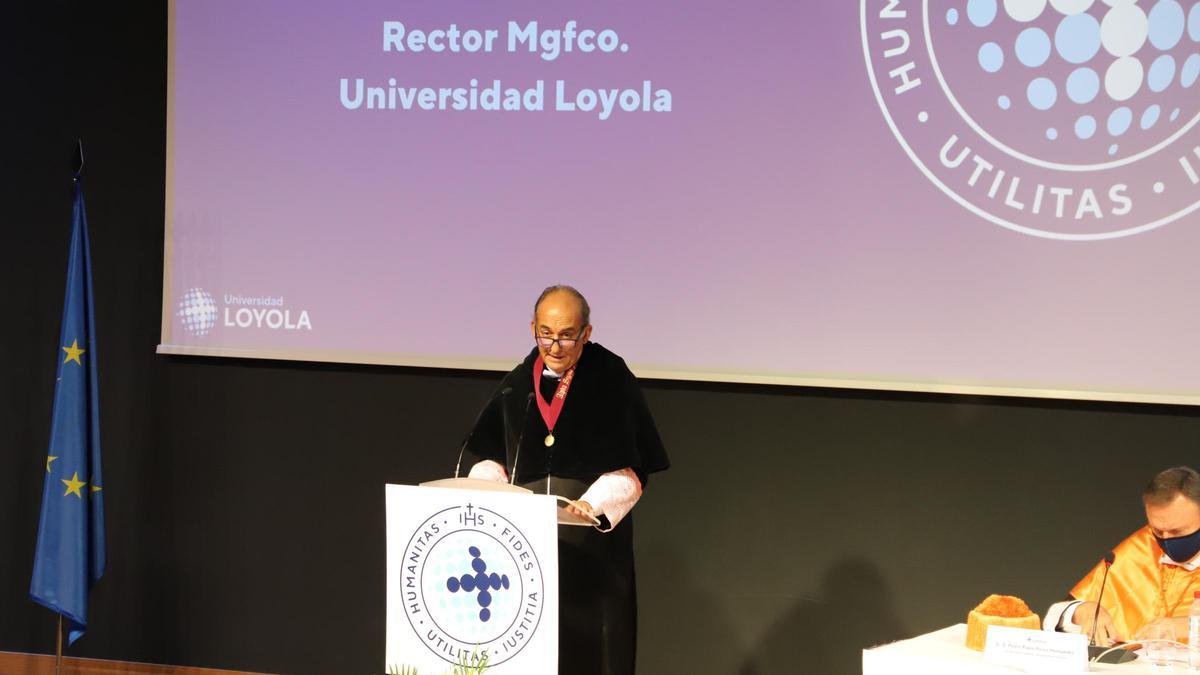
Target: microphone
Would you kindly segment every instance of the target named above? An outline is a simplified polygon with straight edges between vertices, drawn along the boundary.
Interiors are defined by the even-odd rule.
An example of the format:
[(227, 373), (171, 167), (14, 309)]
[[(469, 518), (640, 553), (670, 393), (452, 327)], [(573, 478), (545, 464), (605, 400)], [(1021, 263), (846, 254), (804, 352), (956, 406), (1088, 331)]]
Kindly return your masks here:
[(1111, 551), (1106, 554), (1103, 560), (1104, 564), (1104, 573), (1100, 592), (1094, 614), (1092, 628), (1088, 643), (1093, 646), (1096, 644), (1095, 639), (1095, 635), (1098, 627), (1097, 622), (1109, 570), (1115, 559), (1115, 554)]
[(512, 387), (508, 386), (501, 389), (489, 399), (485, 405), (481, 408), (474, 421), (471, 428), (463, 442), (458, 455), (454, 475), (454, 479), (459, 477), (462, 458), (466, 448), (472, 439), (475, 431), (483, 417), (484, 414), (495, 400), (504, 398), (512, 391)]
[(529, 411), (533, 398), (535, 392), (531, 391), (528, 396), (522, 421), (522, 425), (518, 440), (517, 446), (515, 451), (512, 469), (510, 473), (510, 485), (515, 485), (515, 481), (517, 468), (517, 463), (519, 459), (519, 454), (524, 432), (526, 425)]
[(1098, 626), (1098, 617), (1110, 567), (1115, 561), (1115, 553), (1109, 551), (1103, 559), (1104, 567), (1101, 588), (1093, 618), (1093, 623), (1089, 639), (1089, 660), (1094, 660), (1106, 663), (1121, 663), (1134, 660), (1137, 656), (1129, 651), (1121, 649), (1114, 651), (1110, 648), (1096, 647), (1095, 637)]

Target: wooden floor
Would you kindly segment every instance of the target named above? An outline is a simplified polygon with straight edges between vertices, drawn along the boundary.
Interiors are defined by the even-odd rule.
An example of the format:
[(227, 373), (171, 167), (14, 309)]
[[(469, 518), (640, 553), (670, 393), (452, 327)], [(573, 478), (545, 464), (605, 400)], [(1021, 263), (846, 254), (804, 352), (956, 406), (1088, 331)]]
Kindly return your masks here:
[[(176, 666), (157, 665), (83, 658), (65, 657), (63, 661), (62, 675), (265, 675), (259, 673)], [(4, 675), (55, 675), (55, 655), (30, 654), (0, 651), (0, 672)]]

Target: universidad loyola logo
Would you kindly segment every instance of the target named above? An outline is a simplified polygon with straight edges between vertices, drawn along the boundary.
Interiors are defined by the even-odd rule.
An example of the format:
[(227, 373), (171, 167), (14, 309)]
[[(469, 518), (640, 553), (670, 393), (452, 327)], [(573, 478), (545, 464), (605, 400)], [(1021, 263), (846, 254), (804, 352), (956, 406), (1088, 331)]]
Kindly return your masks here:
[(215, 325), (218, 313), (217, 306), (211, 294), (201, 288), (190, 288), (181, 297), (176, 314), (185, 329), (193, 335), (200, 336), (208, 335)]
[(311, 317), (306, 309), (294, 310), (286, 306), (283, 296), (245, 296), (227, 293), (223, 297), (223, 305), (219, 305), (212, 295), (204, 288), (192, 287), (182, 294), (178, 303), (176, 314), (185, 330), (195, 336), (207, 336), (217, 325), (232, 329), (312, 330)]
[(869, 77), (884, 118), (902, 147), (925, 176), (950, 198), (987, 221), (1027, 234), (1058, 239), (1108, 239), (1136, 234), (1171, 223), (1200, 207), (1200, 0), (861, 0), (861, 31)]

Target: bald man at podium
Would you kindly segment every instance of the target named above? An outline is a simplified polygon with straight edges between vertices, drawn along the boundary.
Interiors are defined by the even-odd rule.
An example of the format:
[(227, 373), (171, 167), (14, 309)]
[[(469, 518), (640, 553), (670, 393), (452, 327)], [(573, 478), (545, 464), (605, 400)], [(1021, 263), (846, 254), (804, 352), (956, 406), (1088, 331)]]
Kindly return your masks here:
[(581, 293), (568, 285), (546, 287), (535, 303), (531, 331), (535, 345), (523, 361), (506, 376), (471, 432), (465, 449), (477, 458), (469, 477), (511, 482), (539, 493), (550, 493), (576, 500), (576, 515), (597, 518), (598, 527), (559, 526), (560, 623), (559, 630), (559, 670), (565, 673), (625, 674), (634, 671), (636, 644), (636, 599), (634, 577), (632, 509), (642, 495), (651, 473), (669, 468), (668, 458), (635, 376), (620, 357), (591, 340), (590, 305)]

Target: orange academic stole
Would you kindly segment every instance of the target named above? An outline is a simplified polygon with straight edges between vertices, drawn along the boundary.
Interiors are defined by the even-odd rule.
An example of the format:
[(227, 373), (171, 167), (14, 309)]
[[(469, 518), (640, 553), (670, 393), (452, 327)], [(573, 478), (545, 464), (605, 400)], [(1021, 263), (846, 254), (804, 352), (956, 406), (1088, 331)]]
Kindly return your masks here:
[[(1200, 590), (1200, 570), (1191, 572), (1180, 566), (1159, 563), (1163, 554), (1148, 527), (1143, 527), (1114, 548), (1115, 560), (1110, 570), (1102, 604), (1113, 618), (1117, 631), (1125, 641), (1133, 640), (1140, 629), (1155, 618), (1187, 616), (1193, 593)], [(1103, 562), (1099, 562), (1071, 591), (1071, 595), (1080, 600), (1095, 601), (1100, 593), (1100, 586), (1103, 575)], [(1186, 640), (1186, 635), (1179, 635), (1177, 639)]]

